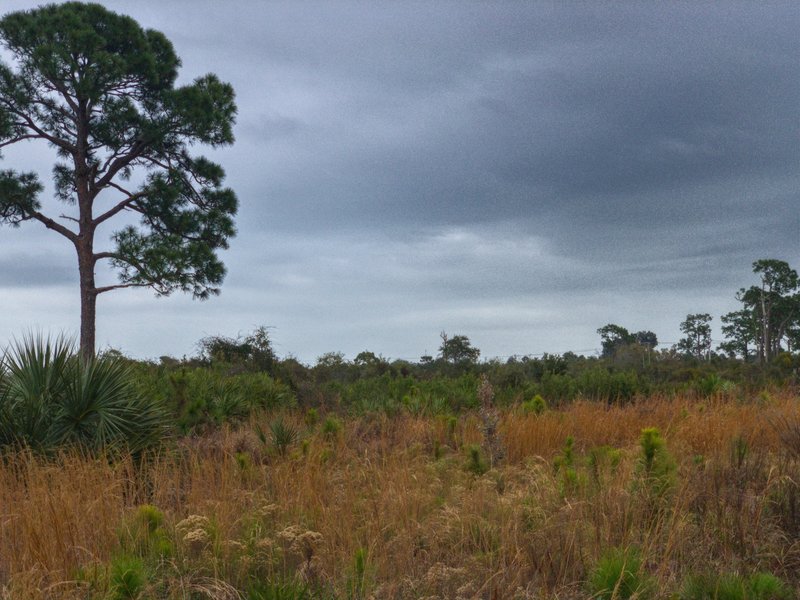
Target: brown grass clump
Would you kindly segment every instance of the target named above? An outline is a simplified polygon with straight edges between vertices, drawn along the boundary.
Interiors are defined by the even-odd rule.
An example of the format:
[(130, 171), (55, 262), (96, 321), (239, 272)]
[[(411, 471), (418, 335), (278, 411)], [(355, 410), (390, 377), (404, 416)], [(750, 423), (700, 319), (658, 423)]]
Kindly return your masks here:
[[(374, 416), (345, 420), (338, 434), (305, 425), (301, 413), (280, 416), (301, 434), (283, 456), (258, 436), (276, 416), (267, 414), (241, 427), (183, 441), (171, 451), (142, 459), (91, 459), (69, 451), (47, 460), (24, 452), (0, 460), (0, 599), (103, 598), (117, 592), (114, 565), (125, 556), (141, 569), (140, 598), (241, 597), (254, 582), (297, 582), (325, 598), (420, 598), (437, 599), (586, 597), (585, 580), (608, 548), (637, 548), (645, 568), (668, 598), (691, 572), (768, 571), (797, 584), (800, 567), (800, 457), (792, 446), (799, 399), (786, 393), (760, 405), (657, 398), (622, 407), (580, 402), (562, 410), (527, 415), (515, 410), (498, 410), (497, 435), (504, 459), (482, 475), (470, 469), (468, 447), (486, 451), (481, 414), (447, 417)], [(657, 427), (655, 458), (650, 464), (643, 457), (642, 430)]]

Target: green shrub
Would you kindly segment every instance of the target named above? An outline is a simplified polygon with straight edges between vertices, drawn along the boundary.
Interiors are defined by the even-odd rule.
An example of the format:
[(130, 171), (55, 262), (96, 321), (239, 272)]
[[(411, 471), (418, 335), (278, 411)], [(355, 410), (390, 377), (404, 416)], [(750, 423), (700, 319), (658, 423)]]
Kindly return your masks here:
[(593, 367), (582, 372), (578, 375), (576, 383), (578, 389), (584, 397), (607, 402), (624, 401), (629, 401), (637, 394), (645, 391), (636, 373), (632, 371), (618, 372), (613, 373), (602, 367)]
[(134, 555), (145, 557), (153, 555), (158, 556), (168, 556), (172, 554), (172, 542), (163, 526), (164, 518), (163, 512), (155, 506), (149, 504), (139, 505), (130, 517), (126, 519), (119, 537), (122, 548)]
[(309, 428), (314, 428), (319, 421), (319, 416), (318, 412), (316, 408), (309, 408), (306, 412), (304, 418), (305, 425)]
[(523, 413), (530, 414), (540, 415), (547, 410), (547, 404), (543, 397), (537, 393), (534, 397), (522, 404)]
[(592, 448), (589, 452), (587, 460), (590, 473), (595, 483), (600, 484), (605, 474), (610, 471), (612, 473), (616, 471), (621, 459), (621, 451), (610, 446), (600, 446)]
[(642, 429), (640, 437), (641, 456), (639, 461), (638, 468), (648, 491), (657, 496), (661, 496), (673, 486), (676, 466), (673, 458), (668, 452), (664, 441), (656, 427)]
[(561, 374), (550, 372), (546, 372), (542, 375), (540, 385), (541, 395), (557, 405), (560, 402), (568, 401), (575, 398), (577, 391), (577, 386), (574, 377), (566, 374)]
[(574, 495), (585, 482), (585, 477), (580, 475), (575, 467), (574, 444), (574, 438), (571, 436), (567, 436), (564, 447), (561, 452), (554, 460), (554, 468), (559, 477), (559, 488), (562, 496), (569, 496)]
[(466, 469), (470, 472), (477, 476), (482, 475), (488, 471), (489, 467), (484, 457), (480, 446), (475, 444), (467, 447), (467, 458)]
[(452, 415), (447, 418), (446, 424), (448, 441), (449, 440), (452, 442), (454, 447), (458, 446), (457, 432), (458, 424), (458, 418)]
[(139, 392), (149, 398), (157, 399), (174, 418), (181, 431), (188, 432), (216, 426), (224, 422), (242, 421), (256, 410), (271, 410), (296, 406), (295, 396), (288, 386), (261, 372), (230, 373), (220, 367), (198, 367), (193, 364), (177, 366), (157, 366), (138, 363), (132, 366), (136, 374), (135, 386)]
[(136, 600), (142, 597), (148, 578), (144, 563), (141, 558), (125, 555), (121, 555), (112, 560), (110, 568), (110, 588), (112, 600)]
[(633, 598), (642, 599), (650, 596), (652, 587), (649, 577), (643, 572), (641, 559), (638, 551), (631, 549), (612, 548), (604, 553), (600, 558), (590, 574), (587, 586), (592, 598), (606, 600), (625, 600)]
[(754, 574), (748, 577), (733, 573), (692, 575), (685, 580), (680, 595), (681, 600), (789, 600), (795, 596), (789, 587), (784, 582), (774, 575), (762, 572)]
[(322, 432), (325, 437), (329, 439), (334, 439), (338, 437), (342, 429), (342, 424), (340, 420), (333, 416), (328, 416), (325, 420), (322, 427)]
[(705, 376), (694, 381), (693, 386), (696, 392), (700, 395), (707, 398), (714, 396), (721, 393), (729, 392), (735, 389), (735, 384), (731, 381), (724, 379), (719, 373), (710, 373)]
[(750, 600), (789, 600), (795, 596), (789, 586), (776, 576), (770, 573), (760, 572), (750, 576), (748, 583), (748, 587), (750, 595)]
[(25, 337), (7, 350), (0, 363), (0, 445), (24, 446), (39, 450), (50, 450), (62, 445), (73, 444), (92, 451), (122, 447), (138, 451), (157, 443), (165, 433), (164, 414), (160, 406), (136, 392), (131, 370), (125, 360), (115, 355), (100, 356), (87, 361), (76, 354), (72, 345), (61, 336), (53, 342), (42, 337)]
[(290, 424), (285, 423), (283, 419), (280, 418), (270, 423), (271, 440), (273, 447), (281, 457), (285, 457), (289, 449), (297, 440), (299, 435), (297, 429)]
[(307, 585), (295, 581), (281, 582), (270, 582), (258, 581), (250, 585), (247, 592), (246, 600), (310, 600), (316, 596), (312, 594)]

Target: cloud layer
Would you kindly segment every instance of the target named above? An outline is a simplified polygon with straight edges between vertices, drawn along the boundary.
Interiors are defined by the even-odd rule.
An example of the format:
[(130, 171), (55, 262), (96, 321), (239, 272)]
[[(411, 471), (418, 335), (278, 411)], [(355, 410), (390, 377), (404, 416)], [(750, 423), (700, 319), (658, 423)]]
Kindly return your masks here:
[[(123, 292), (101, 298), (98, 340), (140, 356), (189, 353), (202, 335), (244, 332), (260, 324), (273, 325), (278, 350), (308, 360), (329, 349), (354, 354), (365, 347), (391, 357), (413, 358), (436, 351), (439, 330), (467, 334), (488, 356), (597, 348), (596, 328), (608, 322), (656, 331), (664, 342), (677, 339), (679, 321), (689, 312), (723, 313), (733, 308), (735, 290), (751, 281), (750, 262), (772, 256), (800, 266), (798, 75), (800, 9), (795, 3), (747, 4), (579, 5), (445, 3), (156, 3), (104, 2), (163, 32), (175, 43), (186, 80), (210, 71), (235, 85), (240, 109), (236, 146), (216, 153), (240, 199), (239, 234), (225, 258), (230, 273), (221, 297), (206, 303)], [(77, 307), (71, 250), (31, 224), (17, 231), (0, 230), (0, 339), (31, 326), (76, 329)], [(32, 165), (46, 176), (53, 158), (33, 146), (6, 153), (6, 163)], [(31, 8), (28, 3), (12, 0), (5, 10)]]

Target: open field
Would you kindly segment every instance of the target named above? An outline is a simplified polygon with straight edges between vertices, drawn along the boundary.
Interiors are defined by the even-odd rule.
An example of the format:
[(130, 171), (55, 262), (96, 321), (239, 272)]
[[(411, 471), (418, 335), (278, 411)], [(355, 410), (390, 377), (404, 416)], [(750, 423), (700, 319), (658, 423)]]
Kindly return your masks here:
[[(764, 394), (748, 402), (654, 398), (619, 407), (583, 401), (535, 416), (511, 407), (498, 412), (497, 437), (488, 428), (494, 415), (475, 411), (456, 416), (369, 415), (340, 419), (299, 411), (259, 414), (240, 426), (178, 440), (167, 451), (140, 460), (88, 458), (69, 450), (50, 460), (24, 453), (6, 457), (0, 465), (0, 588), (7, 599), (82, 598), (584, 598), (602, 590), (604, 571), (610, 571), (618, 597), (701, 598), (709, 586), (742, 588), (733, 598), (789, 598), (800, 581), (800, 406), (794, 393)], [(614, 576), (616, 558), (630, 572), (626, 577)]]

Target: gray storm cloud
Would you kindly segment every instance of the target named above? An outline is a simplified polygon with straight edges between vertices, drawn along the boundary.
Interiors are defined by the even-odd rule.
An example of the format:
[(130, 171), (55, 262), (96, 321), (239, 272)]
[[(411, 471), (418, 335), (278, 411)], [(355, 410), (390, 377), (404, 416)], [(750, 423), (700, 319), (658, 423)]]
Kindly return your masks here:
[[(310, 360), (324, 351), (339, 350), (352, 354), (367, 348), (390, 357), (414, 358), (436, 349), (440, 329), (470, 335), (486, 356), (597, 348), (596, 328), (608, 322), (655, 331), (664, 342), (678, 338), (678, 323), (689, 312), (720, 314), (734, 308), (734, 292), (751, 281), (750, 262), (774, 256), (800, 267), (800, 147), (799, 6), (792, 2), (763, 4), (559, 5), (540, 3), (426, 3), (164, 2), (102, 2), (169, 36), (183, 60), (184, 80), (212, 71), (235, 86), (239, 105), (236, 146), (214, 154), (240, 197), (239, 234), (224, 258), (230, 272), (221, 297), (201, 304), (182, 297), (156, 300), (146, 292), (119, 292), (100, 299), (98, 340), (140, 356), (191, 353), (202, 335), (244, 332), (260, 324), (272, 325), (279, 351)], [(71, 249), (33, 224), (0, 233), (0, 339), (31, 326), (76, 330), (77, 304)], [(5, 153), (8, 166), (34, 168), (48, 179), (53, 153), (30, 146)], [(8, 0), (2, 11), (31, 8), (35, 3)], [(48, 191), (42, 196), (49, 208), (59, 211)]]

